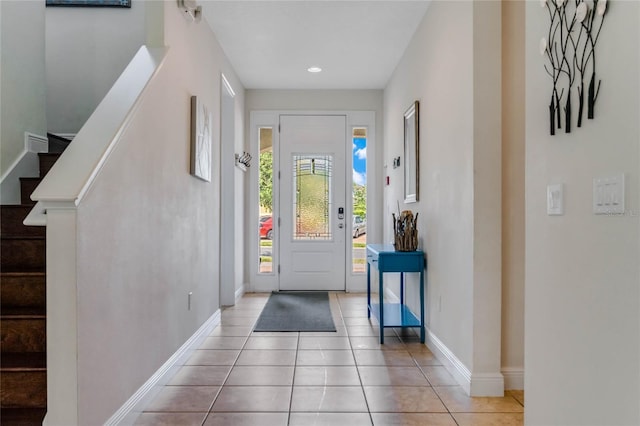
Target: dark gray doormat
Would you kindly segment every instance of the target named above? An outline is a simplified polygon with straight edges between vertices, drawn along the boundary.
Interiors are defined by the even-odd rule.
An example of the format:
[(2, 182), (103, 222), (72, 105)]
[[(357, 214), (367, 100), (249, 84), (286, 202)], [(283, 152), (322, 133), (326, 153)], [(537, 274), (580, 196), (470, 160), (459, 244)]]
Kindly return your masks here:
[(311, 332), (335, 332), (336, 328), (331, 313), (328, 292), (273, 292), (263, 310), (254, 329), (257, 332), (296, 332), (300, 331)]

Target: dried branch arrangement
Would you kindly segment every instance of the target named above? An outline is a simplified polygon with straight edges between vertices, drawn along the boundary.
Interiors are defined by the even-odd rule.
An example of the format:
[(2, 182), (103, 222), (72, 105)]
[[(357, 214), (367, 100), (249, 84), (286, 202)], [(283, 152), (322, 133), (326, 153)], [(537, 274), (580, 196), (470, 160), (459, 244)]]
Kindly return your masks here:
[(418, 213), (414, 216), (411, 210), (406, 210), (401, 212), (396, 219), (396, 213), (392, 213), (393, 221), (395, 242), (394, 246), (396, 251), (417, 251), (418, 237), (417, 223)]
[[(601, 82), (596, 75), (596, 62), (595, 49), (602, 27), (607, 9), (607, 0), (540, 0), (541, 6), (548, 11), (550, 22), (548, 36), (540, 40), (540, 54), (546, 57), (548, 63), (544, 65), (545, 70), (552, 80), (553, 85), (549, 107), (550, 134), (555, 136), (555, 131), (562, 128), (564, 110), (564, 124), (566, 133), (570, 133), (572, 124), (572, 92), (575, 85), (577, 89), (578, 99), (577, 127), (581, 127), (584, 112), (585, 94), (587, 95), (587, 117), (593, 120), (596, 100), (598, 96)], [(587, 92), (585, 92), (585, 80), (588, 75), (591, 70)]]

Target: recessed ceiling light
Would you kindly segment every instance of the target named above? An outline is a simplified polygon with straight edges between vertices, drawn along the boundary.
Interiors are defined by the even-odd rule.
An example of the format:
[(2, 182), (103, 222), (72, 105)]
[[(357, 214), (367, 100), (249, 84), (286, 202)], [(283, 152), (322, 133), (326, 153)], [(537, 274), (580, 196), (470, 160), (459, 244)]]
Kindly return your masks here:
[(322, 71), (321, 67), (313, 66), (307, 69), (307, 71), (311, 73), (318, 73)]

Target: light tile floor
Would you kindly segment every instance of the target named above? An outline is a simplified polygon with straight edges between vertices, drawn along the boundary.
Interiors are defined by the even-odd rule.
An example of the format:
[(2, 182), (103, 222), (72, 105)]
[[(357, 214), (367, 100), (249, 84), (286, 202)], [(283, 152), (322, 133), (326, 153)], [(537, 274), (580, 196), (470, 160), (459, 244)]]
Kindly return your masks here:
[(385, 345), (378, 344), (376, 322), (367, 318), (366, 294), (330, 293), (330, 301), (337, 333), (253, 333), (252, 328), (270, 294), (247, 294), (234, 307), (223, 310), (221, 323), (137, 419), (137, 425), (259, 425), (263, 426), (298, 425), (422, 425), (474, 425), (523, 425), (524, 397), (522, 391), (508, 392), (504, 398), (469, 398), (412, 330), (386, 329)]

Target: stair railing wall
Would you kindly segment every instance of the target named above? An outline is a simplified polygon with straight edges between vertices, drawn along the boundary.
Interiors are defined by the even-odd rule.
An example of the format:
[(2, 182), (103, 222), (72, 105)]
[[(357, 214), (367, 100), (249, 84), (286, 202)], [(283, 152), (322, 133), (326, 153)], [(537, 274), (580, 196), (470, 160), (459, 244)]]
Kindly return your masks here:
[[(78, 133), (71, 144), (32, 195), (32, 199), (41, 202), (69, 202), (77, 206), (95, 178), (107, 157), (116, 144), (137, 106), (144, 89), (159, 69), (166, 55), (167, 48), (149, 48), (142, 46), (108, 93)], [(42, 208), (39, 213), (45, 213)]]
[(140, 104), (145, 89), (160, 69), (165, 59), (168, 49), (142, 46), (103, 100), (47, 175), (30, 197), (38, 202), (25, 220), (25, 225), (47, 226), (47, 322), (48, 409), (44, 425), (79, 425), (79, 400), (78, 327), (79, 307), (77, 302), (79, 293), (77, 258), (78, 241), (77, 208), (131, 120)]

